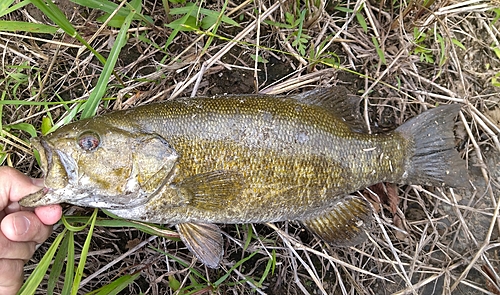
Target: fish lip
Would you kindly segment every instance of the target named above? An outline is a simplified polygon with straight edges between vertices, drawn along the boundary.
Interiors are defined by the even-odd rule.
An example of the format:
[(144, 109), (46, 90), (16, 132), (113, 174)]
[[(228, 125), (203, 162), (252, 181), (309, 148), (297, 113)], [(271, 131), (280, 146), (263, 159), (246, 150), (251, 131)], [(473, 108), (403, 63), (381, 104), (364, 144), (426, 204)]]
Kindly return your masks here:
[(31, 208), (32, 208), (45, 205), (49, 205), (52, 203), (47, 203), (46, 196), (48, 194), (50, 189), (49, 189), (45, 187), (34, 193), (28, 195), (19, 200), (19, 204), (24, 207)]
[(33, 147), (39, 152), (41, 164), (41, 168), (43, 173), (43, 175), (45, 178), (52, 167), (52, 152), (47, 142), (41, 138), (37, 137), (33, 137), (30, 141)]

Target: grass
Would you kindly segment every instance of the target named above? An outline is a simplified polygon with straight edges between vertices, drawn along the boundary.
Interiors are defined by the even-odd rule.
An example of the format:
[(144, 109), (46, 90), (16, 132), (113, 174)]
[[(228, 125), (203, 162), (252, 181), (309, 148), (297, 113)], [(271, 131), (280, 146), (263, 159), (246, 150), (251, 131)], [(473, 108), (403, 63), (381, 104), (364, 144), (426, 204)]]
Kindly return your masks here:
[(474, 190), (466, 191), (415, 186), (396, 186), (399, 205), (393, 211), (388, 203), (375, 204), (377, 224), (369, 234), (369, 240), (356, 248), (332, 249), (306, 232), (295, 222), (260, 225), (224, 225), (226, 253), (221, 269), (210, 270), (195, 262), (175, 233), (164, 227), (116, 219), (95, 211), (91, 219), (92, 211), (73, 207), (66, 207), (65, 224), (57, 227), (52, 238), (44, 244), (26, 267), (27, 278), (23, 294), (201, 294), (205, 293), (268, 294), (428, 294), (500, 294), (499, 223), (499, 126), (492, 120), (499, 108), (500, 36), (498, 25), (499, 11), (492, 2), (476, 0), (454, 3), (443, 1), (382, 1), (375, 5), (366, 1), (349, 2), (297, 1), (278, 2), (252, 1), (189, 2), (185, 1), (123, 1), (119, 2), (82, 0), (66, 5), (49, 1), (0, 2), (0, 46), (2, 53), (0, 84), (0, 164), (15, 167), (33, 176), (40, 175), (29, 142), (29, 137), (47, 133), (69, 122), (114, 109), (123, 109), (176, 96), (207, 95), (230, 93), (296, 93), (300, 90), (342, 84), (364, 98), (363, 115), (374, 131), (391, 129), (433, 105), (455, 103), (464, 105), (456, 127), (457, 143), (464, 158), (468, 160)]

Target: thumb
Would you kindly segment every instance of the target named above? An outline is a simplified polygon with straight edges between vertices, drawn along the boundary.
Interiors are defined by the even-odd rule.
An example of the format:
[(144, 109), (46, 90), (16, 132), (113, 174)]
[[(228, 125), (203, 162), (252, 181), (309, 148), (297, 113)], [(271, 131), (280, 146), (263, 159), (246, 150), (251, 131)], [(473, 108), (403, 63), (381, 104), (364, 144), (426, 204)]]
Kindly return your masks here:
[(53, 228), (42, 223), (35, 213), (28, 211), (20, 211), (7, 215), (1, 222), (1, 231), (9, 240), (17, 242), (30, 242), (43, 243), (49, 236)]
[(22, 284), (23, 280), (23, 268), (24, 262), (19, 259), (0, 259), (0, 294), (9, 295), (13, 295), (17, 294)]

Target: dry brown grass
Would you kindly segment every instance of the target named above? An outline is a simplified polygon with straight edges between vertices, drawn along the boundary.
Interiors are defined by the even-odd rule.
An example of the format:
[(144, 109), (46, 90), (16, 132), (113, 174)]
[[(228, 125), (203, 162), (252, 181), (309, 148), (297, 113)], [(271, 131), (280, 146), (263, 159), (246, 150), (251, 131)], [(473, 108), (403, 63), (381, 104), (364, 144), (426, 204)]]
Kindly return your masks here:
[[(141, 271), (141, 278), (122, 294), (173, 294), (167, 280), (175, 278), (185, 287), (193, 283), (192, 270), (182, 267), (154, 249), (167, 251), (190, 264), (214, 282), (237, 261), (257, 250), (259, 255), (235, 270), (214, 293), (305, 294), (500, 294), (499, 214), (500, 198), (499, 88), (491, 85), (491, 78), (500, 72), (500, 60), (492, 48), (500, 48), (499, 23), (493, 23), (495, 14), (489, 10), (500, 3), (493, 1), (404, 1), (391, 5), (390, 1), (359, 1), (350, 2), (350, 9), (359, 10), (368, 25), (368, 32), (364, 31), (354, 15), (333, 10), (333, 4), (318, 1), (320, 9), (314, 9), (305, 21), (304, 33), (310, 36), (307, 48), (322, 48), (315, 54), (324, 60), (337, 54), (341, 63), (337, 66), (325, 65), (299, 53), (290, 36), (293, 30), (264, 25), (265, 20), (285, 22), (285, 12), (293, 12), (294, 2), (254, 1), (229, 1), (227, 15), (242, 23), (240, 30), (222, 25), (208, 50), (202, 50), (209, 36), (192, 32), (181, 33), (169, 49), (167, 61), (160, 64), (164, 52), (135, 38), (134, 33), (141, 32), (158, 44), (163, 44), (172, 31), (161, 26), (165, 18), (160, 2), (145, 1), (144, 14), (155, 16), (157, 27), (135, 27), (115, 70), (124, 82), (124, 88), (112, 76), (108, 96), (118, 98), (108, 106), (112, 109), (121, 109), (182, 95), (237, 93), (289, 93), (321, 86), (344, 85), (363, 96), (365, 119), (380, 130), (393, 128), (435, 104), (457, 103), (463, 106), (456, 126), (457, 144), (468, 164), (473, 190), (440, 189), (415, 185), (396, 187), (400, 202), (395, 213), (383, 204), (376, 215), (377, 224), (369, 234), (369, 240), (355, 248), (333, 249), (306, 233), (295, 222), (251, 226), (254, 235), (244, 254), (247, 227), (227, 225), (226, 254), (222, 270), (210, 271), (194, 261), (182, 244), (128, 229), (97, 228), (81, 289), (82, 294), (103, 285), (124, 273)], [(1, 59), (4, 78), (15, 71), (8, 65), (25, 65), (21, 72), (27, 77), (20, 90), (12, 91), (13, 84), (0, 84), (10, 100), (49, 101), (86, 99), (103, 67), (94, 57), (67, 35), (37, 36), (0, 32)], [(62, 1), (59, 5), (82, 34), (101, 54), (106, 54), (118, 31), (101, 26), (95, 19), (100, 13)], [(5, 163), (33, 175), (39, 175), (24, 133), (4, 132), (1, 143), (8, 156)], [(26, 122), (39, 127), (42, 116), (50, 113), (55, 122), (67, 111), (61, 104), (46, 108), (4, 105), (2, 113), (3, 124)], [(28, 7), (7, 16), (8, 19), (42, 22), (48, 22), (34, 7)], [(259, 280), (269, 258), (274, 255), (277, 262), (274, 275), (269, 275), (260, 287), (244, 278)], [(415, 51), (418, 47), (427, 49), (434, 62), (423, 62)], [(28, 274), (47, 247), (45, 243), (26, 269)], [(220, 0), (202, 4), (207, 9), (218, 10), (221, 6)], [(254, 62), (249, 54), (259, 55), (269, 60), (267, 64)], [(417, 31), (428, 34), (417, 46), (414, 36)], [(385, 59), (384, 63), (374, 46), (373, 38), (377, 40)], [(76, 239), (79, 244), (85, 239), (84, 232)], [(453, 43), (454, 38), (461, 42), (465, 50)]]

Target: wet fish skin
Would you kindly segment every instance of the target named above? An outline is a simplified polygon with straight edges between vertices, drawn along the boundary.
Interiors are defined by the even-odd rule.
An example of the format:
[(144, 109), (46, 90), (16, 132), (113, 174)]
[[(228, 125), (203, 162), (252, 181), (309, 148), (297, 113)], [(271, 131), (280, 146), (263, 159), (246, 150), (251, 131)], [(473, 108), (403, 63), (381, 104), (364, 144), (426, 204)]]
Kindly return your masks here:
[[(135, 207), (128, 205), (130, 201), (124, 202), (108, 199), (111, 195), (121, 197), (130, 194), (119, 190), (127, 184), (119, 179), (130, 181), (133, 165), (146, 167), (145, 163), (134, 162), (138, 147), (144, 144), (145, 138), (158, 136), (181, 156), (175, 158), (175, 176), (156, 198), (151, 198), (146, 209), (150, 216), (140, 218), (148, 221), (176, 223), (190, 221), (204, 221), (222, 223), (291, 220), (303, 218), (330, 204), (333, 196), (339, 196), (380, 181), (398, 181), (403, 172), (403, 165), (409, 142), (397, 133), (378, 135), (355, 133), (335, 115), (315, 105), (297, 104), (296, 100), (288, 98), (250, 97), (240, 96), (220, 99), (206, 98), (184, 99), (140, 107), (131, 111), (117, 112), (67, 126), (42, 141), (46, 145), (51, 145), (52, 150), (70, 154), (69, 158), (78, 159), (75, 168), (102, 187), (102, 207), (110, 209)], [(219, 179), (213, 181), (231, 180), (220, 187), (215, 187), (218, 196), (222, 195), (226, 198), (220, 198), (209, 192), (197, 199), (195, 204), (178, 193), (178, 184), (189, 177), (213, 177), (214, 170)], [(81, 152), (75, 143), (80, 135), (89, 132), (99, 134), (102, 147), (92, 152)], [(46, 182), (48, 188), (56, 187), (50, 181), (59, 181), (60, 175), (52, 178), (49, 170)], [(160, 180), (153, 185), (154, 190), (162, 184)], [(155, 162), (168, 162), (152, 156)], [(161, 170), (158, 164), (150, 173)], [(235, 209), (229, 210), (227, 205), (234, 205)], [(221, 215), (221, 210), (228, 211)], [(170, 171), (159, 173), (165, 175)], [(157, 153), (161, 153), (161, 145)]]
[[(459, 186), (466, 180), (465, 165), (454, 149), (453, 125), (459, 106), (446, 106), (422, 114), (391, 133), (371, 135), (360, 132), (359, 119), (352, 110), (357, 105), (350, 102), (345, 89), (322, 89), (293, 97), (243, 96), (183, 98), (112, 113), (67, 125), (45, 138), (33, 140), (33, 145), (40, 151), (48, 193), (22, 200), (23, 205), (34, 206), (65, 202), (83, 206), (106, 208), (120, 217), (159, 223), (177, 224), (183, 240), (198, 257), (209, 266), (217, 267), (221, 254), (222, 237), (213, 223), (240, 223), (300, 220), (316, 234), (330, 243), (345, 245), (359, 242), (370, 222), (372, 207), (363, 199), (344, 195), (382, 181), (406, 183)], [(207, 247), (202, 241), (213, 241)]]

